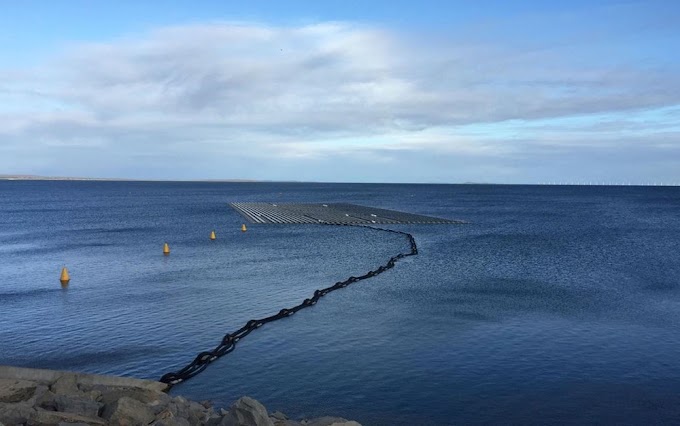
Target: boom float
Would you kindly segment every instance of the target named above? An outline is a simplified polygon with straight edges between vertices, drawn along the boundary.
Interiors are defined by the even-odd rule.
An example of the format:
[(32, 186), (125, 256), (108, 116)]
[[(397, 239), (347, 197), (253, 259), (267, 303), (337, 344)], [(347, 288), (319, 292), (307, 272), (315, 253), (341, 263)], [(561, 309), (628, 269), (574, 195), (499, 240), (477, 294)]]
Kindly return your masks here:
[[(278, 313), (264, 318), (250, 320), (238, 330), (224, 335), (220, 343), (213, 350), (201, 352), (190, 363), (180, 370), (163, 375), (159, 381), (173, 386), (193, 377), (206, 369), (208, 365), (223, 356), (234, 351), (237, 342), (265, 324), (286, 318), (305, 308), (313, 306), (323, 297), (334, 291), (348, 286), (354, 283), (374, 277), (393, 268), (398, 261), (406, 257), (418, 255), (418, 248), (415, 240), (411, 233), (372, 226), (373, 223), (465, 223), (467, 222), (433, 218), (380, 209), (369, 209), (365, 207), (347, 204), (335, 205), (324, 204), (302, 205), (282, 205), (262, 203), (234, 203), (230, 205), (253, 223), (308, 223), (359, 227), (380, 232), (385, 232), (403, 235), (409, 243), (409, 250), (393, 256), (384, 264), (360, 276), (352, 276), (329, 287), (314, 291), (313, 295), (294, 307), (281, 309)], [(319, 210), (322, 214), (309, 215), (310, 205), (312, 210)], [(401, 222), (400, 219), (413, 221)], [(332, 221), (326, 221), (329, 217)]]

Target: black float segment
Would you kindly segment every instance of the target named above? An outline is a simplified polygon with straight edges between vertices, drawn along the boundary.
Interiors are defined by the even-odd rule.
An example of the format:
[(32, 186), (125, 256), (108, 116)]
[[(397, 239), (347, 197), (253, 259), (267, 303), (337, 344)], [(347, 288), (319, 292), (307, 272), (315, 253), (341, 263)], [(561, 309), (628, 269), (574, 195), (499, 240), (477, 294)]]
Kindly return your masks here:
[(381, 209), (346, 203), (230, 203), (230, 206), (252, 223), (267, 224), (317, 224), (321, 223), (330, 224), (362, 224), (366, 225), (377, 224), (458, 224), (466, 222), (455, 220), (451, 220), (401, 212), (393, 210)]

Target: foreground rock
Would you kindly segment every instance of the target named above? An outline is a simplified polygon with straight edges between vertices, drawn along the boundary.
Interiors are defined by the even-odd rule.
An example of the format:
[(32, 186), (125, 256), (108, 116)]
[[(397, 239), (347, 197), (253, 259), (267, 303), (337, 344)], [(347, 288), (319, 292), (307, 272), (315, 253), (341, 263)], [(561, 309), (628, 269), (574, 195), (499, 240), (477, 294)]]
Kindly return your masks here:
[(261, 403), (249, 397), (242, 397), (227, 410), (214, 408), (208, 401), (200, 403), (188, 400), (180, 396), (170, 397), (167, 393), (167, 384), (151, 381), (127, 378), (0, 366), (0, 426), (49, 426), (106, 425), (135, 426), (147, 425), (158, 426), (192, 426), (196, 425), (219, 426), (362, 426), (358, 423), (335, 417), (324, 417), (315, 419), (295, 421), (280, 412), (269, 413)]

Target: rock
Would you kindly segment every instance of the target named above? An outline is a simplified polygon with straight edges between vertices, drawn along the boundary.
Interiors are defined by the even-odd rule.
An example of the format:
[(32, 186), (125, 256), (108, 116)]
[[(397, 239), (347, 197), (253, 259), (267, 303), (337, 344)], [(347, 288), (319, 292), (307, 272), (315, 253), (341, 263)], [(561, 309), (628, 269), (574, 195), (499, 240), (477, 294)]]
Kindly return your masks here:
[(34, 392), (32, 397), (28, 400), (26, 401), (30, 404), (35, 406), (38, 400), (42, 398), (48, 391), (49, 393), (49, 387), (45, 385), (41, 384), (36, 384), (36, 388)]
[(281, 411), (276, 411), (272, 413), (271, 412), (270, 417), (271, 417), (278, 420), (287, 420), (288, 418), (285, 414), (280, 412)]
[(190, 415), (189, 402), (184, 398), (179, 396), (171, 399), (167, 407), (172, 411), (174, 417), (184, 418), (188, 418)]
[(192, 426), (192, 422), (191, 424), (188, 420), (181, 418), (170, 418), (168, 419), (164, 419), (156, 421), (150, 425), (154, 426)]
[(4, 379), (0, 379), (0, 403), (14, 403), (28, 400), (35, 394), (37, 383), (25, 380)]
[(159, 414), (168, 411), (168, 404), (163, 402), (159, 400), (158, 400), (147, 404), (147, 406), (151, 408), (158, 419)]
[(156, 417), (156, 421), (175, 419), (186, 419), (192, 425), (205, 424), (214, 412), (214, 411), (207, 409), (199, 403), (191, 401), (191, 402), (181, 397), (175, 397), (165, 406), (159, 406), (154, 403), (148, 404), (151, 409), (155, 411)]
[(361, 426), (360, 424), (354, 421), (349, 421), (343, 418), (337, 417), (324, 416), (319, 418), (309, 420), (306, 426)]
[(51, 385), (50, 390), (55, 394), (71, 394), (73, 395), (81, 393), (77, 385), (76, 374), (66, 373), (60, 377)]
[(92, 401), (101, 402), (102, 400), (103, 395), (101, 391), (97, 390), (92, 390), (86, 393), (87, 397), (91, 399)]
[(174, 418), (175, 416), (172, 411), (168, 408), (165, 408), (165, 409), (155, 414), (155, 417), (156, 421), (160, 420), (171, 419), (169, 418)]
[(222, 419), (221, 426), (275, 426), (269, 417), (265, 407), (255, 399), (245, 396), (238, 400), (231, 406), (227, 415)]
[(29, 420), (28, 425), (31, 426), (58, 426), (62, 424), (68, 424), (69, 426), (75, 423), (79, 424), (96, 425), (104, 425), (107, 423), (100, 418), (87, 417), (72, 413), (65, 413), (38, 409), (33, 417)]
[(211, 415), (207, 422), (206, 421), (206, 426), (219, 426), (222, 420), (222, 416), (219, 415), (215, 413), (216, 414)]
[(179, 404), (185, 404), (185, 405), (189, 403), (189, 401), (185, 398), (181, 396), (177, 396), (173, 398), (172, 397), (172, 401)]
[(104, 405), (85, 396), (57, 395), (54, 399), (57, 411), (79, 414), (88, 417), (98, 417), (101, 410)]
[(129, 397), (145, 404), (159, 400), (163, 402), (167, 402), (171, 399), (166, 393), (147, 389), (143, 389), (120, 387), (114, 387), (97, 385), (92, 387), (89, 392), (97, 391), (102, 393), (100, 401), (107, 405), (113, 403), (122, 397)]
[(270, 418), (273, 420), (274, 426), (302, 426), (302, 423), (295, 421), (291, 420), (283, 413), (276, 411), (270, 414)]
[(202, 404), (192, 401), (188, 403), (189, 413), (188, 419), (191, 424), (203, 424), (208, 420), (209, 416), (209, 410), (205, 408)]
[[(163, 410), (156, 414), (156, 418), (159, 419), (163, 419), (168, 418), (177, 417), (177, 413), (178, 414), (176, 405), (172, 404), (167, 405)], [(152, 410), (156, 407), (151, 406)]]
[(36, 410), (28, 403), (0, 403), (0, 423), (4, 423), (8, 425), (24, 424), (35, 414)]
[[(112, 378), (90, 378), (86, 375), (45, 370), (39, 370), (23, 376), (10, 375), (0, 379), (0, 426), (88, 426), (144, 426), (148, 425), (165, 426), (362, 426), (358, 423), (337, 417), (323, 417), (310, 420), (294, 421), (278, 410), (270, 414), (262, 404), (250, 397), (242, 397), (232, 405), (228, 411), (221, 409), (216, 412), (211, 401), (194, 402), (180, 396), (171, 397), (164, 392), (163, 384), (152, 382), (143, 382)], [(15, 374), (10, 368), (10, 373)]]
[(122, 397), (112, 404), (107, 404), (104, 408), (102, 416), (106, 419), (113, 425), (127, 426), (146, 425), (152, 422), (155, 418), (154, 414), (151, 408), (147, 406), (143, 403), (135, 399), (128, 397)]
[(288, 419), (284, 420), (275, 420), (274, 422), (274, 426), (303, 426), (303, 423), (298, 422), (291, 420)]
[[(56, 395), (52, 392), (46, 389), (40, 396), (36, 395), (36, 397), (34, 404), (36, 408), (41, 408), (45, 410), (52, 411), (57, 411), (56, 404)], [(36, 394), (39, 392), (36, 390)]]
[(161, 404), (166, 405), (170, 402), (171, 399), (170, 396), (165, 393), (161, 392), (157, 393), (149, 394), (147, 396), (151, 397), (153, 396), (154, 397), (151, 402), (159, 401)]

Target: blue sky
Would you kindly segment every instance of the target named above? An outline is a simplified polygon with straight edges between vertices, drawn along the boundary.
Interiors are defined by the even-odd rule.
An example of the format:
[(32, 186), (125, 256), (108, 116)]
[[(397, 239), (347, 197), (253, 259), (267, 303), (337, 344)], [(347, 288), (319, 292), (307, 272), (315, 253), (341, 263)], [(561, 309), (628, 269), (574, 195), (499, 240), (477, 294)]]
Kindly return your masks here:
[(372, 1), (200, 2), (200, 7), (187, 1), (144, 2), (44, 1), (6, 2), (0, 15), (0, 174), (29, 174), (166, 179), (253, 179), (376, 182), (458, 182), (475, 181), (509, 183), (578, 182), (680, 183), (680, 54), (680, 3), (673, 1), (496, 1)]

